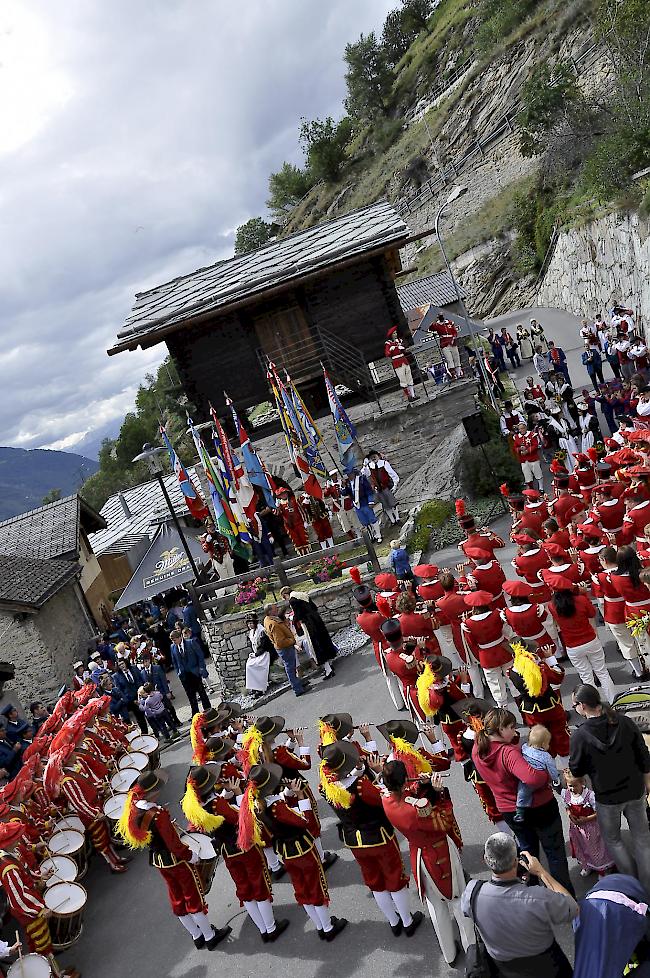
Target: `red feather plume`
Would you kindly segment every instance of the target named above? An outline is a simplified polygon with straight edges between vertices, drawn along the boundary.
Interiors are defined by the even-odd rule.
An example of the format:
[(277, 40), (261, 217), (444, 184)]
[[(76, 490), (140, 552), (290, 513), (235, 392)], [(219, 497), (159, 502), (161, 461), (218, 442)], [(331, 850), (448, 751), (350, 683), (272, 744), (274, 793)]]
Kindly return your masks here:
[(509, 489), (507, 483), (504, 483), (500, 485), (499, 489), (500, 493), (504, 498), (508, 498), (510, 494)]
[(391, 606), (387, 598), (381, 596), (377, 596), (375, 601), (378, 611), (387, 619), (391, 618), (393, 613)]
[(353, 566), (349, 568), (349, 573), (350, 577), (357, 585), (361, 585), (361, 574), (360, 570), (358, 566)]
[(586, 453), (590, 460), (595, 464), (598, 462), (598, 453), (595, 447), (588, 448)]
[(466, 508), (464, 500), (458, 499), (455, 504), (455, 508), (457, 517), (461, 517), (465, 516), (466, 512)]

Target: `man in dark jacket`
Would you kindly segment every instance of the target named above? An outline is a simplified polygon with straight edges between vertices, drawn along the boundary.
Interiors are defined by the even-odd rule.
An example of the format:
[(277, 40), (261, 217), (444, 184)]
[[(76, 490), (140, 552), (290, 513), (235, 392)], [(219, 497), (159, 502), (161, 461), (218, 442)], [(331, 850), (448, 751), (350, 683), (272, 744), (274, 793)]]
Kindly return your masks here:
[(147, 722), (138, 704), (138, 690), (144, 681), (140, 670), (125, 659), (120, 659), (117, 673), (113, 673), (113, 691), (112, 698), (115, 703), (117, 715), (131, 714), (138, 724), (142, 733), (147, 735), (148, 729)]
[(197, 694), (200, 699), (204, 710), (209, 709), (211, 705), (208, 693), (204, 686), (202, 677), (206, 674), (205, 661), (197, 643), (193, 639), (185, 640), (180, 631), (174, 630), (171, 634), (171, 656), (173, 665), (186, 692), (192, 711), (192, 716), (199, 712)]
[[(650, 790), (650, 754), (639, 728), (631, 719), (602, 705), (598, 691), (593, 686), (581, 685), (573, 694), (575, 709), (586, 721), (571, 735), (570, 772), (577, 777), (590, 776), (595, 796), (598, 821), (604, 839), (620, 873), (637, 877), (650, 893), (650, 834), (647, 815), (647, 795)], [(622, 815), (627, 819), (634, 853), (634, 860), (621, 839)]]

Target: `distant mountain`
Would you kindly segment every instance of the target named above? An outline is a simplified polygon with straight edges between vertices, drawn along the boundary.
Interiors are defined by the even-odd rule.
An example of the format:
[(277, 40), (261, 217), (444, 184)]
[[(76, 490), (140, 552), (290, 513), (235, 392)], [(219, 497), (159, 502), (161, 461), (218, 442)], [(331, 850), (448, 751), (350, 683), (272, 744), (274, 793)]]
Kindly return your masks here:
[(92, 429), (87, 435), (74, 445), (75, 452), (88, 458), (93, 459), (98, 459), (99, 450), (104, 439), (107, 438), (115, 439), (119, 433), (120, 428), (122, 423), (122, 419), (113, 419), (101, 427)]
[(85, 480), (98, 469), (98, 462), (87, 457), (67, 452), (41, 449), (27, 450), (0, 446), (0, 519), (6, 519), (41, 505), (43, 498), (50, 490), (57, 489), (65, 496), (77, 491)]

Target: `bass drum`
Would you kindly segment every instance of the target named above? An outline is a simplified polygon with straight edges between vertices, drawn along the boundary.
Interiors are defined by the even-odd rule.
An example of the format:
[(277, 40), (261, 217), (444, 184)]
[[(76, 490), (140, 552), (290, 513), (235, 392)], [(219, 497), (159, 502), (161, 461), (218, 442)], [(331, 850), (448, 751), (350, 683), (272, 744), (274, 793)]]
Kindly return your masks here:
[(7, 978), (51, 978), (52, 974), (49, 961), (44, 957), (38, 954), (30, 953), (21, 957), (11, 965), (7, 971)]
[(68, 948), (80, 937), (83, 926), (83, 916), (87, 901), (87, 893), (83, 886), (76, 883), (59, 883), (44, 891), (43, 900), (48, 909), (52, 912), (49, 920), (52, 943), (55, 949), (60, 950)]

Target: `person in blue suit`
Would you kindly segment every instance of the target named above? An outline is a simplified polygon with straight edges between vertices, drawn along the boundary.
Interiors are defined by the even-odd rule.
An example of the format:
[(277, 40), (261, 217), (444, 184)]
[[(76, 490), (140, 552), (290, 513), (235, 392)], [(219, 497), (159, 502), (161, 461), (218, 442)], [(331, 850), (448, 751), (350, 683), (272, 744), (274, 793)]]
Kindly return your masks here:
[[(12, 744), (6, 739), (6, 731), (4, 725), (0, 725), (0, 779), (4, 778), (9, 779), (13, 778), (22, 766), (22, 759), (21, 757), (23, 748), (19, 742)], [(6, 771), (6, 776), (2, 773)]]
[(202, 678), (207, 676), (204, 657), (198, 643), (190, 637), (185, 639), (181, 631), (175, 630), (171, 634), (171, 656), (173, 665), (186, 692), (191, 708), (193, 717), (199, 711), (197, 697), (200, 698), (203, 709), (209, 709), (211, 705), (209, 697)]
[(17, 710), (12, 704), (8, 704), (2, 709), (1, 714), (6, 720), (6, 740), (12, 746), (17, 743), (20, 743), (22, 750), (30, 744), (33, 737), (33, 730), (31, 725), (25, 720), (20, 718)]
[(131, 714), (138, 724), (142, 733), (146, 734), (148, 730), (146, 719), (138, 704), (138, 689), (145, 681), (139, 668), (125, 659), (120, 659), (118, 663), (118, 669), (113, 675), (113, 694), (120, 711), (117, 715)]
[(146, 651), (142, 653), (142, 667), (141, 671), (144, 681), (151, 684), (153, 688), (161, 693), (165, 698), (165, 702), (166, 708), (171, 717), (173, 726), (178, 729), (180, 722), (175, 710), (171, 696), (171, 692), (164, 668), (154, 661), (151, 652)]

